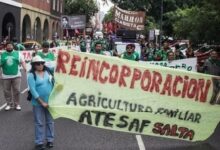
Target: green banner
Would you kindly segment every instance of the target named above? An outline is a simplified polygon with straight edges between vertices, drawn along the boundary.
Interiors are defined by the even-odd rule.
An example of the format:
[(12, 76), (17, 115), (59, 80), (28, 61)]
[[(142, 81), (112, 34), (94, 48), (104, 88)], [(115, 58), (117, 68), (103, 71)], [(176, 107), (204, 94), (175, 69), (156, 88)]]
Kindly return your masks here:
[(60, 50), (57, 61), (57, 68), (55, 74), (56, 84), (50, 98), (49, 104), (51, 113), (54, 118), (62, 117), (71, 119), (84, 124), (105, 129), (148, 135), (191, 141), (201, 141), (207, 139), (213, 132), (219, 122), (220, 110), (218, 103), (219, 91), (218, 85), (220, 78), (213, 76), (169, 68), (135, 62), (107, 56)]

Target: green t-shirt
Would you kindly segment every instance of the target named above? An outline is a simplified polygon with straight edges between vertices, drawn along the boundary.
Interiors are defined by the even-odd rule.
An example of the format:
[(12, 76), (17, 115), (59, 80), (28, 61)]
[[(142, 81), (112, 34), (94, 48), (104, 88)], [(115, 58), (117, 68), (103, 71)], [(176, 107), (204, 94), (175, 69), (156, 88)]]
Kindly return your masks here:
[(25, 47), (21, 44), (19, 43), (14, 45), (15, 50), (20, 51), (26, 50), (25, 49)]
[(102, 51), (101, 51), (98, 53), (94, 51), (91, 51), (91, 53), (95, 54), (104, 55), (106, 54)]
[(96, 39), (92, 40), (90, 45), (91, 51), (90, 49), (91, 52), (95, 51), (95, 46), (96, 42), (99, 42), (97, 41), (99, 40)]
[(129, 60), (136, 61), (137, 59), (136, 55), (133, 53), (129, 55), (127, 54), (129, 53), (123, 53), (121, 56), (121, 58)]
[(2, 70), (3, 71), (3, 75), (8, 76), (6, 77), (13, 76), (20, 76), (19, 73), (20, 73), (19, 69), (19, 65), (21, 61), (21, 59), (18, 51), (14, 51), (10, 52), (10, 53), (6, 51), (1, 54), (1, 59), (0, 57)]
[(160, 49), (162, 50), (157, 50), (155, 54), (155, 60), (158, 61), (166, 61), (168, 56), (168, 52), (173, 51), (171, 49), (164, 51), (166, 50)]
[(109, 43), (106, 41), (108, 40), (102, 39), (100, 41), (102, 45), (103, 51), (108, 51), (109, 49)]
[(137, 62), (140, 58), (140, 56), (138, 52), (136, 51), (135, 50), (133, 54), (135, 55), (136, 59)]
[(80, 43), (80, 48), (81, 52), (86, 52), (86, 41), (84, 40), (83, 39)]
[[(153, 48), (149, 48), (148, 50), (147, 61), (154, 61), (154, 49)], [(157, 51), (157, 50), (156, 49), (156, 51)]]
[(37, 55), (38, 55), (46, 61), (54, 61), (55, 59), (55, 57), (53, 53), (51, 52), (46, 53), (40, 52), (38, 52)]

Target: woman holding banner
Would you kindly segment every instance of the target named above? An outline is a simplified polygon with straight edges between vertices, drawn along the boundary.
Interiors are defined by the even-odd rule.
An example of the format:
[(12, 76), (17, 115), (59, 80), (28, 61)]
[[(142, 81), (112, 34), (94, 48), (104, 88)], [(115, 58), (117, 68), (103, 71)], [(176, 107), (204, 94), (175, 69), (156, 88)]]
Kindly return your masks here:
[[(31, 70), (28, 75), (28, 83), (32, 97), (32, 101), (34, 117), (35, 127), (35, 139), (36, 149), (39, 150), (43, 150), (45, 149), (44, 144), (45, 139), (47, 142), (46, 146), (49, 148), (53, 148), (54, 134), (54, 122), (50, 113), (48, 110), (49, 105), (48, 104), (49, 96), (51, 92), (53, 87), (53, 83), (52, 76), (50, 72), (44, 64), (45, 64), (45, 60), (44, 60), (39, 56), (35, 56), (32, 60), (31, 64), (32, 66)], [(46, 140), (44, 136), (44, 135), (46, 135)], [(46, 125), (46, 129), (45, 131), (45, 127)]]

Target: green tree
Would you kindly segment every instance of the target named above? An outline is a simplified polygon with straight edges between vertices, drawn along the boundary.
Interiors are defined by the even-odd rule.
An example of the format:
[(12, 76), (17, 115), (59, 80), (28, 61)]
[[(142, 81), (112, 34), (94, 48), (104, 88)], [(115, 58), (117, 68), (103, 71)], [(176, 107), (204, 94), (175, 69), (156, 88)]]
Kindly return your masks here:
[(178, 14), (176, 20), (173, 25), (174, 27), (174, 31), (175, 35), (179, 38), (185, 38), (190, 39), (195, 43), (203, 43), (205, 42), (211, 44), (218, 44), (220, 43), (220, 39), (218, 37), (220, 33), (219, 25), (220, 23), (220, 10), (218, 9), (220, 5), (220, 2), (215, 0), (204, 0), (199, 3), (193, 7), (191, 8), (180, 10), (176, 13)]
[(67, 15), (86, 15), (86, 21), (89, 22), (90, 18), (95, 15), (95, 13), (99, 12), (98, 11), (98, 8), (94, 0), (65, 0), (64, 14), (65, 13)]
[(108, 14), (105, 14), (103, 21), (104, 22), (109, 22), (114, 20), (114, 7), (113, 7), (106, 13)]

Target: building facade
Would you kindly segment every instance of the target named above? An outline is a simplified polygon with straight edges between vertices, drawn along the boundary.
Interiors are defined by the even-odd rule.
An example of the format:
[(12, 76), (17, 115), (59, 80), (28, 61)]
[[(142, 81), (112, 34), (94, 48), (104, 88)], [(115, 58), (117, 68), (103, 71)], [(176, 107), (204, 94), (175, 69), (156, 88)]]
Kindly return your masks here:
[(1, 42), (5, 37), (9, 37), (7, 38), (12, 39), (14, 37), (18, 37), (20, 34), (20, 25), (21, 7), (22, 7), (21, 3), (14, 1), (4, 0), (0, 0), (0, 34)]
[[(52, 39), (53, 36), (60, 36), (61, 31), (60, 24), (60, 17), (63, 12), (63, 6), (64, 0), (0, 0), (0, 8), (2, 7), (4, 11), (5, 12), (0, 14), (0, 23), (2, 23), (2, 30), (0, 30), (0, 34), (1, 34), (3, 38), (9, 34), (8, 29), (9, 31), (8, 26), (13, 25), (10, 32), (11, 36), (12, 37), (16, 37), (21, 41), (25, 41), (29, 39), (35, 40), (40, 42), (44, 40), (45, 39)], [(8, 19), (4, 20), (4, 17), (9, 18), (14, 18), (14, 21), (13, 19), (9, 20)], [(6, 15), (10, 15), (11, 17), (6, 16)], [(4, 30), (6, 26), (7, 30)]]

